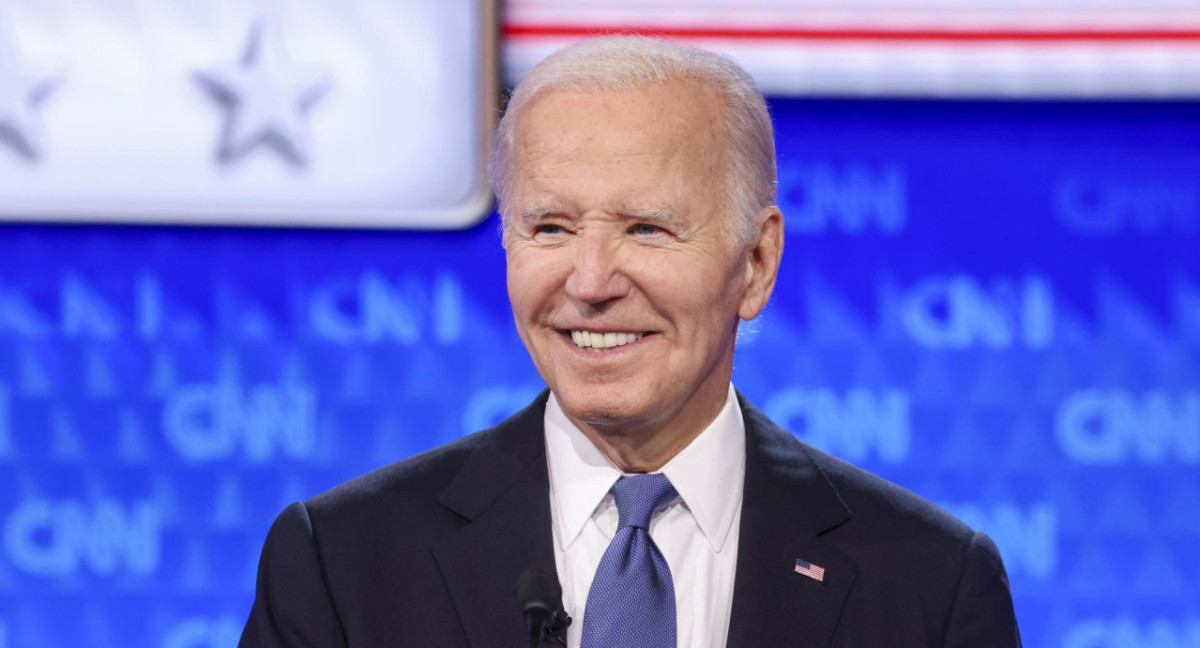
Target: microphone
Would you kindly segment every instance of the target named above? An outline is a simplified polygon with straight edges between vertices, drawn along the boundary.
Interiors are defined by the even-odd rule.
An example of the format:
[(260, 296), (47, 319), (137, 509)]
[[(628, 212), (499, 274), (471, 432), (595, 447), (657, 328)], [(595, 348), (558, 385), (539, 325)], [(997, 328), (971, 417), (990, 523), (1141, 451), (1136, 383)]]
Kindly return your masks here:
[(540, 566), (532, 566), (523, 573), (517, 584), (517, 596), (525, 618), (530, 648), (537, 648), (544, 639), (552, 639), (562, 643), (561, 639), (555, 634), (557, 630), (570, 624), (571, 619), (562, 609), (562, 591), (555, 570)]

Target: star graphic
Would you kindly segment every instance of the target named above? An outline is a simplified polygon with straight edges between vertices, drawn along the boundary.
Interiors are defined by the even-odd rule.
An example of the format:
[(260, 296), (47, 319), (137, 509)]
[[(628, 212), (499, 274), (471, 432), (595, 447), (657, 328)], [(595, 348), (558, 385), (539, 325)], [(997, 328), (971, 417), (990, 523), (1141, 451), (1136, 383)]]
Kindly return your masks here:
[(22, 61), (8, 32), (0, 26), (0, 141), (31, 161), (40, 158), (42, 141), (40, 125), (34, 110), (55, 87), (59, 80), (56, 75), (34, 71)]
[(260, 22), (252, 26), (243, 56), (239, 63), (226, 69), (197, 71), (194, 78), (214, 99), (226, 108), (227, 116), (216, 158), (224, 164), (236, 161), (260, 144), (270, 147), (292, 163), (302, 166), (308, 162), (311, 144), (305, 117), (307, 112), (327, 91), (330, 82), (323, 73), (299, 67), (292, 63), (285, 52), (281, 36), (274, 26)]

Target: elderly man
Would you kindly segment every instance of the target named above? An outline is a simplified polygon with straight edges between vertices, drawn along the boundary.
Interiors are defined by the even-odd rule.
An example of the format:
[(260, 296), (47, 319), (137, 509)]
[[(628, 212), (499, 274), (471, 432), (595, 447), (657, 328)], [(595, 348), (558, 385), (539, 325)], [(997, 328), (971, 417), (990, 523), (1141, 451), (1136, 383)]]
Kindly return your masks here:
[(376, 471), (283, 511), (264, 544), (256, 599), (241, 646), (526, 646), (515, 584), (530, 565), (552, 566), (563, 586), (563, 605), (574, 621), (558, 638), (573, 647), (685, 646), (1008, 647), (1020, 645), (1004, 569), (992, 541), (914, 495), (804, 445), (739, 397), (730, 384), (738, 322), (758, 315), (773, 292), (783, 241), (782, 213), (774, 205), (774, 143), (765, 103), (745, 73), (720, 55), (652, 40), (626, 37), (591, 40), (556, 53), (530, 72), (514, 92), (496, 137), (491, 172), (503, 216), (509, 292), (518, 331), (549, 391), (499, 426)]

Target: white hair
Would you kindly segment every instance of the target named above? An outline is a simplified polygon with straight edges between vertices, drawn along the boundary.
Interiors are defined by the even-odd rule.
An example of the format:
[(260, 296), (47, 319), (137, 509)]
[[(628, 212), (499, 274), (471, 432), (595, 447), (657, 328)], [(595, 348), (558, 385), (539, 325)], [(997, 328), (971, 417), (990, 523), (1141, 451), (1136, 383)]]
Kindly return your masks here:
[(754, 240), (761, 225), (758, 217), (762, 209), (776, 203), (776, 168), (773, 130), (765, 100), (748, 74), (727, 57), (710, 51), (640, 36), (610, 36), (585, 40), (553, 53), (532, 69), (512, 92), (494, 138), (488, 168), (489, 180), (498, 200), (506, 235), (510, 226), (515, 173), (514, 145), (516, 126), (525, 108), (541, 95), (554, 91), (595, 92), (631, 89), (648, 85), (690, 80), (704, 83), (716, 90), (725, 105), (722, 117), (729, 154), (725, 178), (725, 207), (730, 216), (731, 233), (742, 243), (749, 244)]

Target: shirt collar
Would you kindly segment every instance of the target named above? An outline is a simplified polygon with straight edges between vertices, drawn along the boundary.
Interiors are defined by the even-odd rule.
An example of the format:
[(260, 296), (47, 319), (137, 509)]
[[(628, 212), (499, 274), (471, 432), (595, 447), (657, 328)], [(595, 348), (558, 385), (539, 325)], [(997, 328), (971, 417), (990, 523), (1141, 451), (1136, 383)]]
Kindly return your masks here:
[[(668, 477), (714, 551), (721, 551), (741, 503), (745, 473), (745, 438), (742, 414), (731, 383), (723, 408), (705, 430), (665, 465), (660, 472)], [(614, 483), (623, 474), (566, 416), (552, 393), (545, 409), (544, 428), (556, 535), (564, 550), (573, 544)]]

